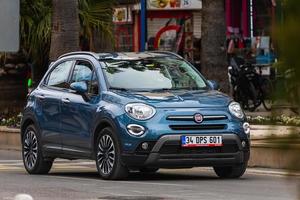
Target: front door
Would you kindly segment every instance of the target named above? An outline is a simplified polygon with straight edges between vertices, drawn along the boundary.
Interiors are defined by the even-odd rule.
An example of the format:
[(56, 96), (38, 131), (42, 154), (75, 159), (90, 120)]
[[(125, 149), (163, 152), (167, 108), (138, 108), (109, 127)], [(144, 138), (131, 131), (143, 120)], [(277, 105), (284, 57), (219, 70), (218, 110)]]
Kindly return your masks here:
[(86, 61), (82, 61), (78, 60), (75, 64), (73, 70), (70, 81), (70, 84), (74, 82), (85, 82), (88, 87), (88, 92), (84, 96), (75, 92), (71, 90), (67, 92), (65, 92), (61, 98), (61, 108), (62, 112), (61, 119), (61, 127), (63, 148), (64, 152), (68, 154), (81, 155), (85, 156), (90, 154), (92, 146), (91, 141), (92, 130), (97, 108), (97, 104), (99, 101), (99, 83), (93, 66), (90, 62)]
[(67, 61), (60, 63), (56, 66), (49, 73), (44, 81), (39, 88), (35, 90), (36, 104), (36, 115), (39, 119), (41, 131), (41, 133), (43, 136), (44, 147), (50, 150), (62, 150), (61, 137), (60, 133), (61, 115), (61, 97), (63, 94), (65, 89), (68, 88), (68, 78), (72, 67), (73, 61)]

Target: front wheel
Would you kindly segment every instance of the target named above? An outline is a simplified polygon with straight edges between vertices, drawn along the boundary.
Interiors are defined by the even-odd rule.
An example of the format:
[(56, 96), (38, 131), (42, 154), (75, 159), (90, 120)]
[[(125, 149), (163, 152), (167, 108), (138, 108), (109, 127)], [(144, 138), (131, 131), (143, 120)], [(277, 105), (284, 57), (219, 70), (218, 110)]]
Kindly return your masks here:
[(116, 180), (126, 178), (128, 175), (128, 168), (122, 164), (121, 159), (121, 153), (120, 146), (118, 142), (118, 140), (115, 135), (111, 128), (104, 128), (100, 133), (97, 140), (97, 144), (95, 152), (96, 154), (96, 164), (98, 172), (103, 179)]
[(225, 178), (230, 179), (239, 178), (245, 173), (247, 166), (247, 162), (234, 166), (218, 167), (214, 167), (214, 170), (217, 175), (221, 178)]
[(24, 134), (22, 138), (22, 153), (23, 161), (26, 171), (30, 174), (47, 174), (50, 170), (52, 166), (53, 162), (53, 160), (47, 160), (43, 157), (39, 135), (34, 125), (29, 125), (26, 129)]

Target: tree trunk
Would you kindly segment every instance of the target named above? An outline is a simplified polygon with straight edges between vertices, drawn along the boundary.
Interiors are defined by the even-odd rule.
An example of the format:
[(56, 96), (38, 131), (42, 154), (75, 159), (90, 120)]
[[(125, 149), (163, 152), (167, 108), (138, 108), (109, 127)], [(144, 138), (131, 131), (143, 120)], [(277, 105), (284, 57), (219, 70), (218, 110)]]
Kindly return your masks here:
[(201, 53), (201, 66), (202, 72), (206, 78), (218, 81), (221, 87), (220, 87), (223, 92), (228, 92), (229, 86), (227, 71), (227, 66), (225, 46), (226, 33), (225, 18), (224, 0), (202, 0), (202, 22)]
[(52, 16), (52, 26), (51, 37), (50, 56), (50, 61), (54, 61), (61, 55), (68, 52), (75, 51), (79, 51), (79, 36), (80, 26), (78, 12), (78, 0), (52, 0), (52, 7), (53, 11)]

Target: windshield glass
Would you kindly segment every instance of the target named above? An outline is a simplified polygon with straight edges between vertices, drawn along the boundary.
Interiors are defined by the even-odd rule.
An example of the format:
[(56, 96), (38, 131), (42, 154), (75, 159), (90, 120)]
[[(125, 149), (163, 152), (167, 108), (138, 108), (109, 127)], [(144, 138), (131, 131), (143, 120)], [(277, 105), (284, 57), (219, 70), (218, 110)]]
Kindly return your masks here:
[(111, 60), (105, 61), (107, 67), (104, 69), (110, 88), (115, 89), (138, 90), (180, 90), (178, 89), (196, 90), (207, 89), (206, 83), (202, 77), (186, 62), (183, 60), (167, 57), (161, 58), (150, 58), (138, 60)]

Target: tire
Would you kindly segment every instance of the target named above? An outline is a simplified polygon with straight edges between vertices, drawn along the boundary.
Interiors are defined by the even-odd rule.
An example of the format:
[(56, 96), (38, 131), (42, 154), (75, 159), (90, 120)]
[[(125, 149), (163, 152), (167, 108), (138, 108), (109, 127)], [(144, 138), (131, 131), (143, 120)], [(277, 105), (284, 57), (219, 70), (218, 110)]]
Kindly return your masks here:
[(160, 169), (158, 168), (152, 168), (142, 167), (144, 168), (140, 168), (139, 171), (142, 173), (155, 173)]
[(96, 164), (99, 175), (104, 179), (109, 180), (117, 180), (124, 179), (128, 176), (129, 172), (127, 167), (121, 162), (121, 150), (120, 145), (117, 138), (115, 134), (111, 128), (104, 128), (99, 134), (96, 144), (95, 148), (95, 152)]
[[(247, 101), (248, 110), (251, 112), (254, 112), (255, 111), (257, 107), (259, 107), (262, 102), (261, 102), (260, 98), (258, 98), (257, 90), (256, 89), (253, 83), (251, 81), (249, 84), (249, 89), (248, 93), (250, 93), (247, 95), (251, 95), (248, 97), (250, 97)], [(249, 102), (250, 100), (250, 104)]]
[(268, 111), (270, 111), (272, 106), (273, 101), (272, 100), (272, 96), (274, 91), (273, 86), (273, 85), (270, 79), (264, 78), (262, 81), (261, 85), (262, 95), (263, 93), (262, 97), (262, 101), (264, 108)]
[(265, 98), (262, 102), (264, 107), (266, 111), (271, 111), (272, 107), (272, 101), (270, 100), (265, 100)]
[(245, 172), (247, 167), (247, 162), (234, 166), (218, 167), (214, 167), (214, 170), (218, 177), (219, 176), (220, 178), (229, 179), (240, 178)]
[(35, 126), (33, 125), (29, 125), (25, 130), (24, 134), (22, 138), (22, 153), (23, 163), (26, 170), (29, 174), (47, 174), (50, 170), (52, 166), (53, 162), (53, 160), (45, 160), (42, 153), (42, 148), (40, 139), (40, 135)]

